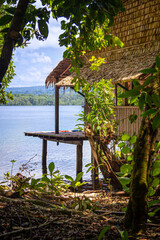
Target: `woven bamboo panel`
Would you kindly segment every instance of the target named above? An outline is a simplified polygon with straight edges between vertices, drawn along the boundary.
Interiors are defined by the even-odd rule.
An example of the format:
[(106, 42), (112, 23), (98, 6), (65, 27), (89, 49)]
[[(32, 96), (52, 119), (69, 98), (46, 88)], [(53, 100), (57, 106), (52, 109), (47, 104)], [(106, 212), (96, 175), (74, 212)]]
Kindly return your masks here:
[(160, 0), (130, 0), (126, 1), (123, 1), (126, 11), (119, 13), (115, 19), (114, 25), (111, 29), (111, 33), (119, 37), (124, 44), (123, 50), (116, 47), (109, 47), (105, 49), (95, 51), (93, 54), (93, 52), (87, 53), (88, 58), (93, 55), (97, 57), (106, 57), (107, 61), (112, 61), (119, 60), (122, 58), (130, 56), (138, 56), (142, 55), (146, 53), (150, 53), (155, 52), (160, 50)]
[[(116, 106), (115, 109), (116, 120), (119, 122), (118, 129), (117, 135), (118, 134), (119, 136), (119, 134), (124, 132), (130, 134), (128, 135), (133, 135), (134, 133), (138, 134), (138, 133), (140, 126), (142, 118), (140, 117), (141, 111), (140, 113), (139, 107), (129, 106)], [(132, 114), (136, 114), (137, 116), (137, 121), (131, 124), (129, 120), (129, 116)]]

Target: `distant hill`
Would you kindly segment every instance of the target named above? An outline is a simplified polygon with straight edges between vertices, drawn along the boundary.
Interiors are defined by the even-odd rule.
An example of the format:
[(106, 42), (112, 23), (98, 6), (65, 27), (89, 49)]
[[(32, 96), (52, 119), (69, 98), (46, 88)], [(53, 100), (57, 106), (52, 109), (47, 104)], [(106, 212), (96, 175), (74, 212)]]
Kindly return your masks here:
[[(10, 92), (10, 91), (14, 94), (27, 94), (38, 95), (47, 94), (51, 95), (55, 93), (54, 86), (53, 88), (51, 87), (47, 89), (46, 90), (45, 86), (35, 86), (31, 87), (21, 87), (7, 88), (7, 91)], [(73, 94), (74, 92), (74, 90), (70, 89), (72, 90), (68, 89), (65, 89), (65, 92), (68, 93), (71, 91)], [(62, 88), (60, 88), (60, 93), (63, 93), (64, 91), (64, 89)]]

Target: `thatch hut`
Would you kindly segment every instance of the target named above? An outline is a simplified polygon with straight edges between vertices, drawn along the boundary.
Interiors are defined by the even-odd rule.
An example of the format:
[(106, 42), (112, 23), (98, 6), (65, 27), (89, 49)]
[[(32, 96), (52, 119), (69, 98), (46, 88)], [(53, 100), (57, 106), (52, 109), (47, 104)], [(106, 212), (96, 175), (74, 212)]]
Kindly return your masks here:
[[(146, 76), (138, 71), (152, 67), (155, 62), (155, 57), (160, 50), (160, 0), (123, 0), (126, 11), (124, 12), (120, 12), (115, 19), (115, 23), (111, 30), (112, 34), (118, 36), (124, 44), (123, 48), (114, 47), (116, 48), (109, 47), (100, 51), (90, 52), (86, 54), (86, 59), (91, 57), (93, 55), (96, 57), (105, 57), (107, 63), (102, 65), (98, 71), (91, 71), (89, 63), (86, 61), (84, 66), (81, 70), (81, 75), (89, 82), (98, 81), (103, 78), (106, 79), (111, 79), (115, 85), (115, 107), (116, 117), (119, 122), (118, 133), (125, 131), (130, 134), (138, 132), (141, 120), (139, 107), (133, 106), (129, 106), (127, 100), (125, 100), (123, 106), (117, 106), (117, 88), (120, 87), (124, 89), (128, 89), (133, 87), (132, 82), (133, 79), (139, 79), (143, 81), (145, 80)], [(54, 83), (56, 87), (74, 87), (72, 80), (74, 76), (74, 73), (70, 74), (69, 70), (70, 66), (70, 60), (65, 59), (58, 64), (58, 65), (50, 74), (46, 80), (46, 87)], [(136, 122), (131, 125), (128, 119), (128, 116), (134, 113), (138, 115)]]

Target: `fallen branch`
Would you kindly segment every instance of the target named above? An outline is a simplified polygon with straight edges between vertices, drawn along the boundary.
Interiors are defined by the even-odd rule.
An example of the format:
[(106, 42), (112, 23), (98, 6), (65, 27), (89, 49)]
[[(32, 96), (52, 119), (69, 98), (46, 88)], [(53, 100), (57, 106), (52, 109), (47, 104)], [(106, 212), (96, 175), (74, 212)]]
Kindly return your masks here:
[(42, 228), (47, 226), (53, 222), (58, 219), (57, 217), (53, 219), (51, 220), (53, 221), (46, 222), (38, 226), (30, 227), (26, 228), (22, 228), (14, 231), (5, 233), (0, 235), (0, 239), (3, 237), (9, 236), (15, 234), (28, 231)]

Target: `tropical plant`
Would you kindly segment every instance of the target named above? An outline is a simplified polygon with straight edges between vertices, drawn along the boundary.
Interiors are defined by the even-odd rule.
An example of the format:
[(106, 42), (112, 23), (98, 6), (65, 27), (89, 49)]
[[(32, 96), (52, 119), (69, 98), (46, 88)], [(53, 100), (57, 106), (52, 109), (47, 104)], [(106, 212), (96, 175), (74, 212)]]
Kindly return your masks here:
[(122, 98), (126, 98), (131, 97), (131, 101), (137, 99), (139, 108), (144, 111), (141, 115), (143, 117), (141, 125), (137, 139), (135, 144), (133, 156), (133, 168), (130, 187), (130, 198), (125, 218), (126, 226), (136, 232), (144, 230), (147, 219), (148, 209), (148, 202), (147, 198), (149, 187), (149, 177), (151, 172), (151, 168), (152, 164), (154, 165), (155, 144), (158, 132), (158, 128), (160, 127), (160, 76), (160, 57), (156, 55), (155, 64), (154, 68), (146, 69), (140, 72), (150, 75), (149, 76), (142, 85), (136, 80), (133, 81), (134, 85), (134, 89), (127, 91), (121, 95)]

